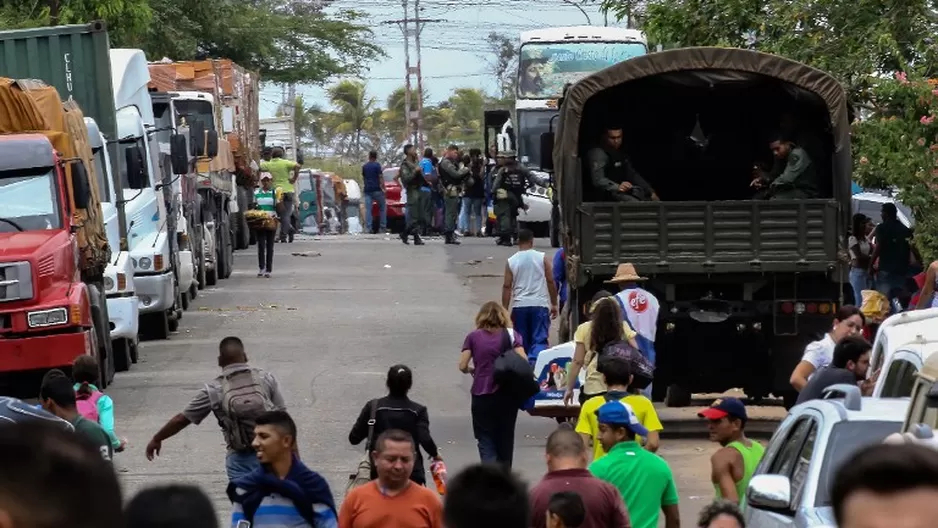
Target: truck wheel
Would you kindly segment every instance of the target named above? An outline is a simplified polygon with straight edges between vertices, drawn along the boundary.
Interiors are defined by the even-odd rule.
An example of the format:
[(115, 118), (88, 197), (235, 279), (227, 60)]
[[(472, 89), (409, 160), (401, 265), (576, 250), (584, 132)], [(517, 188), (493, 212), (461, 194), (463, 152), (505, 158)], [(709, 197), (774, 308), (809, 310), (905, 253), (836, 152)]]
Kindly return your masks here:
[[(207, 270), (205, 273), (205, 284), (208, 286), (215, 286), (217, 283), (217, 274), (218, 276), (217, 270)], [(216, 262), (216, 266), (219, 264)]]
[[(232, 238), (232, 234), (230, 229), (223, 231), (223, 243), (222, 247), (225, 259), (225, 265), (221, 277), (223, 279), (227, 279), (232, 275), (233, 261), (234, 242)], [(231, 221), (230, 217), (226, 215), (226, 220)]]
[(97, 350), (99, 361), (101, 368), (99, 383), (101, 388), (105, 388), (113, 379), (115, 371), (115, 367), (113, 355), (112, 342), (109, 335), (109, 321), (107, 317), (106, 304), (98, 308), (92, 307), (93, 325), (96, 336)]
[(112, 351), (114, 359), (115, 372), (124, 372), (130, 370), (131, 364), (135, 362), (132, 358), (130, 351), (131, 346), (129, 339), (119, 339), (112, 342)]
[(187, 291), (182, 293), (181, 294), (181, 305), (183, 310), (188, 310), (188, 309), (190, 305), (190, 301), (189, 292)]
[(192, 300), (196, 299), (198, 295), (198, 288), (196, 284), (192, 284), (189, 289), (189, 293), (190, 305), (192, 301)]
[(246, 218), (243, 213), (239, 212), (237, 220), (238, 238), (238, 245), (237, 249), (241, 250), (250, 248), (250, 230), (247, 224)]
[(196, 257), (196, 267), (197, 289), (204, 289), (207, 284), (206, 279), (206, 266), (204, 252), (204, 240), (200, 233), (197, 237), (197, 241), (196, 245), (198, 253)]
[(173, 316), (167, 315), (166, 317), (167, 323), (167, 327), (170, 332), (174, 332), (178, 331), (179, 325), (180, 323), (179, 318)]
[(129, 352), (129, 356), (133, 364), (138, 363), (139, 357), (139, 343), (135, 342), (128, 341)]
[(169, 326), (169, 318), (167, 312), (162, 312), (145, 314), (141, 317), (140, 325), (143, 332), (149, 338), (159, 340), (167, 339), (170, 333)]
[(691, 393), (687, 390), (675, 384), (673, 384), (668, 386), (665, 398), (665, 403), (667, 407), (675, 407), (680, 408), (689, 406), (691, 403)]

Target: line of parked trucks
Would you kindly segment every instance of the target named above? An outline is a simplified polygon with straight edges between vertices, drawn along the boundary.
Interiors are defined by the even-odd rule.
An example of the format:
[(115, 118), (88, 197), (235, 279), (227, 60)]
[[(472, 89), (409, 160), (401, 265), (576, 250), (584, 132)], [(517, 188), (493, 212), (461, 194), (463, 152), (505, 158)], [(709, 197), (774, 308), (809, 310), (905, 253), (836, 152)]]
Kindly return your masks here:
[(232, 275), (233, 251), (249, 247), (249, 232), (243, 215), (253, 194), (252, 171), (259, 161), (261, 146), (258, 110), (259, 78), (228, 60), (185, 62), (149, 62), (141, 49), (111, 49), (106, 28), (101, 21), (89, 24), (0, 32), (0, 376), (14, 382), (23, 372), (68, 366), (77, 355), (90, 354), (99, 358), (102, 385), (107, 386), (116, 371), (127, 370), (138, 358), (138, 336), (166, 340), (198, 291)]

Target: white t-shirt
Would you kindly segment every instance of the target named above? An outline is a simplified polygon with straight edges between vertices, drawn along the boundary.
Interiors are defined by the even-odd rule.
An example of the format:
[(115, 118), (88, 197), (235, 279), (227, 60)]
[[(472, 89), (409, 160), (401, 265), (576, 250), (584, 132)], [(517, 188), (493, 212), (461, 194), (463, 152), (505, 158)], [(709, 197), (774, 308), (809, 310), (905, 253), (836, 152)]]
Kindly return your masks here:
[(834, 349), (836, 345), (829, 333), (826, 333), (822, 339), (810, 343), (806, 346), (802, 361), (807, 361), (815, 367), (815, 373), (822, 368), (829, 366), (832, 362)]
[(851, 235), (848, 240), (848, 247), (850, 255), (852, 261), (856, 262), (858, 256), (853, 249), (854, 246), (859, 245), (859, 250), (862, 255), (867, 257), (871, 255), (871, 244), (865, 238), (858, 240), (855, 236)]
[(507, 260), (513, 277), (513, 285), (512, 304), (513, 308), (528, 307), (550, 307), (550, 299), (545, 272), (544, 253), (533, 249), (519, 251)]

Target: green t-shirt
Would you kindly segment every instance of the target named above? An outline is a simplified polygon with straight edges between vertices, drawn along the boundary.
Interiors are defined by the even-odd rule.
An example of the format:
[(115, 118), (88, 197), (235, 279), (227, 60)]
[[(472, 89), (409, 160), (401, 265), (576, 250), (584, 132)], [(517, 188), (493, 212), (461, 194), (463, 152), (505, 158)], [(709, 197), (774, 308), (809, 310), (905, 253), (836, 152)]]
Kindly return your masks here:
[(642, 448), (637, 442), (628, 441), (617, 444), (603, 457), (593, 462), (588, 468), (594, 476), (611, 484), (619, 490), (627, 507), (633, 528), (657, 528), (662, 507), (677, 505), (679, 500), (678, 494), (671, 470), (668, 465), (661, 457)]
[(910, 242), (912, 235), (912, 231), (898, 220), (887, 220), (877, 226), (874, 234), (876, 243), (880, 246), (879, 259), (879, 270), (902, 275), (908, 273), (909, 266)]
[[(746, 446), (742, 442), (736, 441), (729, 443), (726, 447), (732, 448), (737, 450), (743, 458), (744, 468), (744, 474), (742, 479), (736, 483), (736, 488), (739, 504), (743, 505), (745, 501), (745, 497), (749, 482), (754, 474), (756, 468), (764, 455), (764, 447), (759, 443), (750, 439), (750, 446)], [(722, 498), (722, 493), (718, 485), (714, 484), (715, 496), (718, 499)]]
[(112, 461), (113, 453), (110, 438), (101, 426), (79, 415), (71, 422), (77, 433), (82, 435), (93, 443), (100, 451), (103, 458), (108, 461)]
[(269, 161), (261, 162), (260, 167), (262, 171), (266, 171), (271, 173), (274, 188), (280, 187), (284, 193), (291, 193), (295, 192), (293, 184), (289, 181), (292, 176), (294, 168), (298, 166), (296, 162), (282, 158), (274, 158)]

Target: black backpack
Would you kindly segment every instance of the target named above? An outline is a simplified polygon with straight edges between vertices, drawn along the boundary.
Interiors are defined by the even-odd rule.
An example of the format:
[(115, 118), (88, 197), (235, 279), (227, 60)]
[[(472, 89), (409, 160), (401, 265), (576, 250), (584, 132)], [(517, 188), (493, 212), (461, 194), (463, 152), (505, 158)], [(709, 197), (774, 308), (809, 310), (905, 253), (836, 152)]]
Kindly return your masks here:
[(502, 341), (503, 352), (496, 358), (494, 366), (494, 381), (499, 387), (498, 391), (507, 395), (513, 399), (517, 399), (519, 404), (529, 399), (541, 390), (535, 377), (533, 368), (529, 362), (514, 351), (513, 342), (513, 328), (507, 328)]

